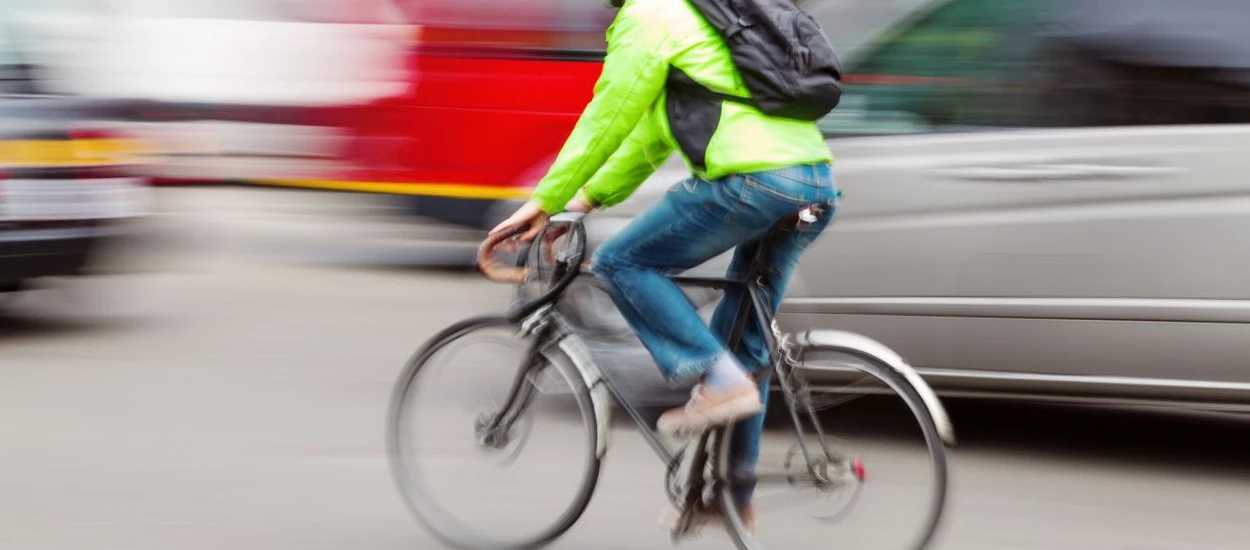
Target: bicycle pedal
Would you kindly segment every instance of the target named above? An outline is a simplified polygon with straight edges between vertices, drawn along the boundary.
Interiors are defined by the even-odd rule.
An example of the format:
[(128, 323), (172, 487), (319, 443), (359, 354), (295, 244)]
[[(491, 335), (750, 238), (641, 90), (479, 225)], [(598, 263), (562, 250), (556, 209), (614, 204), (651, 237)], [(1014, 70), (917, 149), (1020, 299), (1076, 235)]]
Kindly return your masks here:
[(686, 540), (697, 538), (701, 531), (702, 525), (690, 519), (686, 519), (681, 525), (674, 527), (670, 533), (671, 542), (675, 545)]
[(702, 526), (701, 522), (697, 521), (698, 514), (674, 508), (668, 508), (661, 515), (660, 520), (661, 524), (669, 528), (671, 541), (675, 544), (683, 540), (696, 537), (701, 530)]

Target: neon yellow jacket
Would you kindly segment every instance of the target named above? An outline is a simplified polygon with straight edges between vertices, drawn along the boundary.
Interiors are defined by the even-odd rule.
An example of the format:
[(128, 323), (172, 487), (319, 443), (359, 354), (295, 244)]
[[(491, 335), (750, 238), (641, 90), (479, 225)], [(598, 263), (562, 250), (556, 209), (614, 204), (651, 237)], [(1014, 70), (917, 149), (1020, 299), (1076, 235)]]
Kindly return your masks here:
[[(729, 51), (716, 32), (686, 0), (626, 0), (607, 32), (607, 52), (602, 73), (594, 88), (594, 95), (550, 169), (531, 196), (546, 213), (558, 213), (580, 190), (593, 205), (610, 206), (626, 199), (678, 148), (665, 109), (665, 83), (672, 65), (713, 91), (744, 97), (750, 96), (733, 64)], [(737, 173), (748, 173), (796, 164), (832, 161), (831, 153), (815, 123), (768, 116), (745, 104), (723, 101), (718, 123), (707, 147), (703, 169), (697, 168), (682, 154), (696, 176), (711, 180)]]

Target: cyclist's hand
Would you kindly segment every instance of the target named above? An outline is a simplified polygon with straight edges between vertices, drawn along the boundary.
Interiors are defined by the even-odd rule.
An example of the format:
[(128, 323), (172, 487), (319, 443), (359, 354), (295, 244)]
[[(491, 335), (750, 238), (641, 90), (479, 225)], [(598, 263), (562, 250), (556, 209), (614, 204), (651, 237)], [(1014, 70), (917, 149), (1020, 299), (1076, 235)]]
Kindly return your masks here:
[(491, 230), (489, 234), (493, 236), (520, 227), (528, 228), (520, 237), (521, 241), (526, 242), (531, 241), (548, 223), (549, 217), (535, 202), (529, 201), (522, 206), (508, 218)]

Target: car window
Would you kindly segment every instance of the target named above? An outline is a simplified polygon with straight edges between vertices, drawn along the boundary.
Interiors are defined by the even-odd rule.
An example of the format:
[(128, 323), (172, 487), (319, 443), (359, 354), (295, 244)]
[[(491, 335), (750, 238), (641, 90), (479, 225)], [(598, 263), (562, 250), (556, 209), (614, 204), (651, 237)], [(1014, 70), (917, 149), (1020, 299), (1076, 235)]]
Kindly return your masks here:
[(22, 37), (18, 35), (18, 30), (14, 22), (9, 6), (0, 6), (0, 95), (7, 94), (21, 94), (34, 93), (36, 89), (28, 52), (23, 49)]
[[(1139, 23), (1124, 27), (1124, 16), (1175, 23), (1175, 3), (1121, 0), (1126, 7), (1123, 15), (1092, 8), (1104, 4), (1078, 0), (944, 0), (935, 2), (870, 40), (847, 65), (843, 104), (820, 124), (830, 134), (871, 134), (974, 130), (992, 128), (1250, 122), (1250, 83), (1241, 67), (1234, 67), (1241, 80), (1224, 78), (1207, 63), (1199, 67), (1174, 67), (1177, 52), (1200, 41), (1179, 31), (1174, 24), (1153, 30)], [(1088, 20), (1096, 15), (1118, 21), (1118, 27), (1185, 37), (1163, 52), (1170, 55), (1156, 59), (1139, 55), (1127, 61), (1093, 46), (1105, 46), (1107, 32)], [(1163, 42), (1150, 34), (1124, 38), (1129, 43)], [(1250, 51), (1220, 52), (1225, 59), (1240, 60), (1250, 58)], [(1081, 21), (1087, 36), (1073, 36), (1071, 21)], [(1238, 22), (1248, 15), (1223, 13)], [(1225, 44), (1247, 44), (1246, 40), (1221, 40)]]
[(861, 1), (833, 0), (798, 0), (797, 5), (812, 16), (822, 28), (838, 55), (844, 60), (863, 58), (862, 50), (885, 30), (901, 26), (917, 12), (927, 9), (939, 0), (883, 0)]
[(15, 36), (14, 36), (8, 11), (5, 7), (0, 6), (0, 67), (9, 67), (21, 63), (23, 59)]
[(885, 30), (862, 49), (862, 57), (848, 62), (843, 105), (821, 124), (830, 131), (878, 133), (928, 131), (939, 129), (1021, 125), (1030, 122), (1030, 89), (1040, 78), (1033, 72), (1039, 42), (1034, 11), (1036, 3), (1026, 0), (953, 0), (935, 3), (919, 11), (893, 29)]

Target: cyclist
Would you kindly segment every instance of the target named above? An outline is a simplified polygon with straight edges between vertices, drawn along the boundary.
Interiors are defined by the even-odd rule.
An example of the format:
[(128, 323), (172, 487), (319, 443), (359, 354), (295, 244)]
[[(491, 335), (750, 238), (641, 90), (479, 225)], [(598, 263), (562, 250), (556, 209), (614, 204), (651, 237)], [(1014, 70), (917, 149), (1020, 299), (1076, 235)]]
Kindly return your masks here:
[[(732, 443), (731, 476), (751, 479), (757, 461), (767, 394), (750, 374), (769, 364), (765, 328), (749, 323), (734, 354), (725, 344), (744, 293), (727, 291), (708, 328), (680, 289), (665, 276), (688, 270), (736, 247), (729, 275), (745, 271), (763, 234), (806, 205), (820, 205), (824, 214), (802, 228), (792, 227), (769, 253), (773, 263), (766, 296), (775, 312), (802, 253), (830, 222), (836, 198), (830, 151), (815, 123), (768, 116), (746, 104), (683, 94), (667, 84), (673, 67), (712, 91), (744, 97), (750, 96), (725, 44), (708, 22), (685, 0), (611, 0), (619, 10), (607, 33), (607, 53), (594, 95), (550, 169), (524, 205), (490, 232), (495, 234), (528, 226), (521, 239), (533, 239), (553, 214), (563, 211), (587, 212), (622, 202), (678, 148), (692, 171), (691, 177), (673, 186), (662, 199), (602, 245), (593, 258), (591, 271), (604, 281), (616, 305), (671, 383), (699, 381), (688, 404), (662, 414), (657, 427), (665, 433), (690, 433), (738, 422)], [(750, 483), (734, 494), (747, 525), (754, 525)]]

